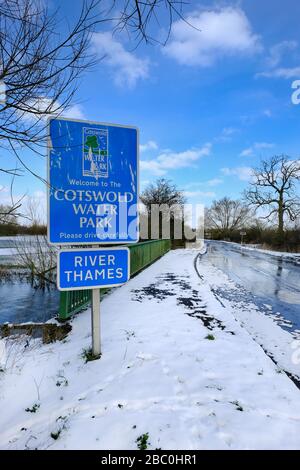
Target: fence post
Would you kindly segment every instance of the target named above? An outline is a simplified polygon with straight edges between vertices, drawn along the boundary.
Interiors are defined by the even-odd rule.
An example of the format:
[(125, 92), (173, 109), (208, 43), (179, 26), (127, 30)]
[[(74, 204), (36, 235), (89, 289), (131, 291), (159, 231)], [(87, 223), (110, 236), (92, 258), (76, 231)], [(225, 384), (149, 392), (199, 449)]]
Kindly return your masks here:
[(59, 314), (59, 318), (62, 320), (64, 320), (68, 318), (68, 313), (67, 315), (68, 309), (68, 291), (62, 291), (61, 293), (60, 291), (60, 295)]

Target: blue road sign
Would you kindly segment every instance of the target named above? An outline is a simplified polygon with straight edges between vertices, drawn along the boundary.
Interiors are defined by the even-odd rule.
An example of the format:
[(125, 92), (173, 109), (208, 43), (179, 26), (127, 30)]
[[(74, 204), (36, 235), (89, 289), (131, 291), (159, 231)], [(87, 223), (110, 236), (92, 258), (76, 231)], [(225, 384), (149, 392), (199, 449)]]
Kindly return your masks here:
[(48, 178), (49, 185), (48, 198), (48, 239), (50, 243), (59, 245), (70, 244), (75, 245), (113, 243), (136, 243), (139, 237), (138, 230), (138, 132), (136, 128), (117, 125), (95, 123), (61, 118), (54, 118), (49, 120)]
[(130, 252), (128, 248), (124, 247), (111, 247), (113, 248), (75, 249), (69, 249), (63, 250), (58, 253), (57, 268), (57, 285), (59, 290), (67, 290), (90, 289), (102, 287), (112, 287), (121, 285), (127, 282), (130, 277)]

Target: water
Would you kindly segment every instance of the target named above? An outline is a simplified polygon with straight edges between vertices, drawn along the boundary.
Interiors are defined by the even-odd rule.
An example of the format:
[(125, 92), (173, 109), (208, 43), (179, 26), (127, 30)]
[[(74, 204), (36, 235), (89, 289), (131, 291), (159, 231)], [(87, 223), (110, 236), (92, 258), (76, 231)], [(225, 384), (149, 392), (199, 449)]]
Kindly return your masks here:
[(289, 331), (300, 330), (300, 266), (298, 261), (291, 258), (287, 260), (265, 253), (244, 249), (240, 246), (227, 243), (209, 241), (207, 256), (209, 261), (215, 266), (223, 271), (234, 281), (238, 284), (243, 287), (243, 296), (248, 292), (248, 300), (252, 301), (268, 314), (277, 314), (278, 317), (283, 317), (284, 321), (279, 322), (282, 327)]
[(8, 269), (5, 275), (5, 268), (1, 271), (1, 266), (10, 265), (19, 265), (19, 260), (18, 251), (15, 247), (19, 239), (21, 243), (27, 242), (30, 248), (34, 248), (36, 241), (36, 237), (27, 236), (25, 237), (0, 237), (0, 271), (3, 274), (0, 278), (0, 324), (7, 322), (19, 323), (26, 322), (44, 322), (58, 314), (59, 298), (59, 293), (55, 286), (51, 285), (45, 290), (33, 287), (29, 278), (22, 269), (13, 271)]
[(34, 288), (26, 275), (19, 273), (4, 277), (0, 282), (0, 324), (7, 322), (17, 323), (30, 322), (44, 322), (58, 314), (59, 298), (59, 293), (54, 285), (47, 289)]

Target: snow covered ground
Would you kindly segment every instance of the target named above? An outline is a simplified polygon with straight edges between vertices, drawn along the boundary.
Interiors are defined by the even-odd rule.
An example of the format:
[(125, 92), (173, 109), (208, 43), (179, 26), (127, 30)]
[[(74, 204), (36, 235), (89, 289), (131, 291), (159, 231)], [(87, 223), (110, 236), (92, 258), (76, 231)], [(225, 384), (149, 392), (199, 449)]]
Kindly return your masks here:
[(259, 248), (260, 247), (255, 245), (245, 244), (241, 245), (241, 244), (233, 242), (222, 241), (221, 243), (225, 243), (230, 244), (238, 248), (242, 251), (247, 250), (252, 251), (256, 251), (261, 253), (270, 255), (286, 260), (290, 260), (296, 263), (296, 264), (300, 264), (300, 253), (295, 253), (278, 251), (270, 250)]
[(73, 330), (64, 342), (44, 346), (37, 340), (1, 341), (3, 370), (0, 374), (0, 449), (137, 449), (142, 435), (148, 449), (300, 449), (300, 392), (294, 384), (269, 357), (241, 324), (234, 305), (222, 306), (215, 290), (219, 281), (228, 286), (229, 280), (222, 277), (220, 272), (197, 257), (197, 250), (177, 250), (171, 252), (122, 287), (107, 296), (101, 303), (103, 355), (100, 360), (85, 363), (81, 352), (90, 346), (90, 311), (80, 314), (72, 322)]

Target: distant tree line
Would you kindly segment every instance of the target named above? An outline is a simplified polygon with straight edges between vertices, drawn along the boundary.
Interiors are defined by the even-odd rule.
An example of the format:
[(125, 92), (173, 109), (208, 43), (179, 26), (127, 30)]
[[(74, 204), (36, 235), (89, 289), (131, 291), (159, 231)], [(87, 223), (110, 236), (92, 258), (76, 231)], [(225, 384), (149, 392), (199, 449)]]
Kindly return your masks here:
[[(46, 234), (47, 230), (47, 226), (40, 221), (39, 217), (36, 216), (35, 213), (37, 209), (37, 204), (32, 200), (28, 197), (27, 208), (27, 213), (25, 216), (19, 217), (15, 210), (11, 210), (12, 206), (8, 205), (0, 204), (0, 236), (30, 235), (42, 235)], [(20, 223), (26, 221), (27, 225)]]
[[(244, 192), (240, 199), (236, 200), (226, 197), (213, 201), (210, 207), (206, 208), (204, 222), (206, 238), (264, 245), (269, 248), (282, 249), (289, 251), (300, 251), (300, 196), (299, 192), (300, 172), (300, 161), (291, 159), (281, 154), (262, 161), (258, 168), (253, 169), (248, 188)], [(186, 201), (183, 191), (179, 190), (175, 184), (161, 177), (154, 183), (149, 184), (141, 194), (141, 200), (147, 211), (147, 218), (151, 219), (152, 204), (183, 207)], [(170, 214), (171, 222), (176, 219), (176, 214)], [(158, 238), (162, 238), (162, 230), (160, 229)], [(174, 238), (171, 229), (171, 239)], [(183, 235), (182, 242), (186, 241)]]
[(300, 170), (300, 161), (291, 159), (281, 154), (262, 161), (259, 167), (253, 170), (248, 189), (243, 194), (241, 200), (232, 200), (227, 197), (213, 202), (211, 206), (206, 212), (205, 224), (207, 237), (212, 239), (239, 242), (243, 239), (247, 243), (261, 244), (273, 248), (284, 249), (288, 251), (300, 251), (300, 197), (299, 192)]
[(31, 225), (11, 224), (10, 223), (6, 224), (1, 224), (0, 222), (0, 236), (7, 236), (28, 235), (44, 235), (47, 233), (47, 229), (46, 225)]
[[(299, 193), (300, 171), (300, 161), (291, 159), (285, 156), (275, 156), (262, 161), (260, 167), (254, 169), (249, 186), (238, 201), (227, 197), (213, 201), (210, 207), (206, 208), (205, 215), (205, 237), (210, 239), (259, 244), (272, 248), (284, 249), (288, 251), (300, 251), (300, 198)], [(153, 238), (154, 228), (157, 233), (155, 238), (171, 238), (174, 242), (178, 238), (174, 236), (176, 221), (182, 220), (182, 238), (174, 246), (185, 242), (186, 222), (182, 217), (186, 200), (184, 192), (169, 180), (160, 177), (156, 182), (150, 183), (141, 194), (140, 199), (144, 208), (141, 212), (141, 222), (144, 218), (146, 230), (141, 235), (141, 239)], [(8, 207), (0, 206), (0, 235), (14, 235), (23, 234), (34, 235), (46, 233), (46, 226), (41, 223), (36, 202), (29, 199), (27, 221), (31, 224), (21, 225), (18, 218)], [(158, 213), (158, 226), (153, 228), (153, 220), (158, 206), (176, 210), (168, 210)], [(167, 220), (169, 228), (169, 237), (164, 234), (164, 224)]]
[(231, 241), (232, 242), (241, 243), (242, 239), (244, 243), (249, 244), (260, 245), (265, 248), (274, 249), (283, 249), (284, 251), (295, 252), (300, 252), (300, 232), (299, 228), (293, 228), (285, 230), (281, 241), (278, 240), (278, 232), (276, 227), (269, 227), (267, 226), (263, 227), (257, 223), (249, 226), (244, 227), (243, 231), (246, 234), (242, 236), (240, 230), (232, 230), (224, 231), (217, 229), (206, 230), (205, 235), (207, 239)]

